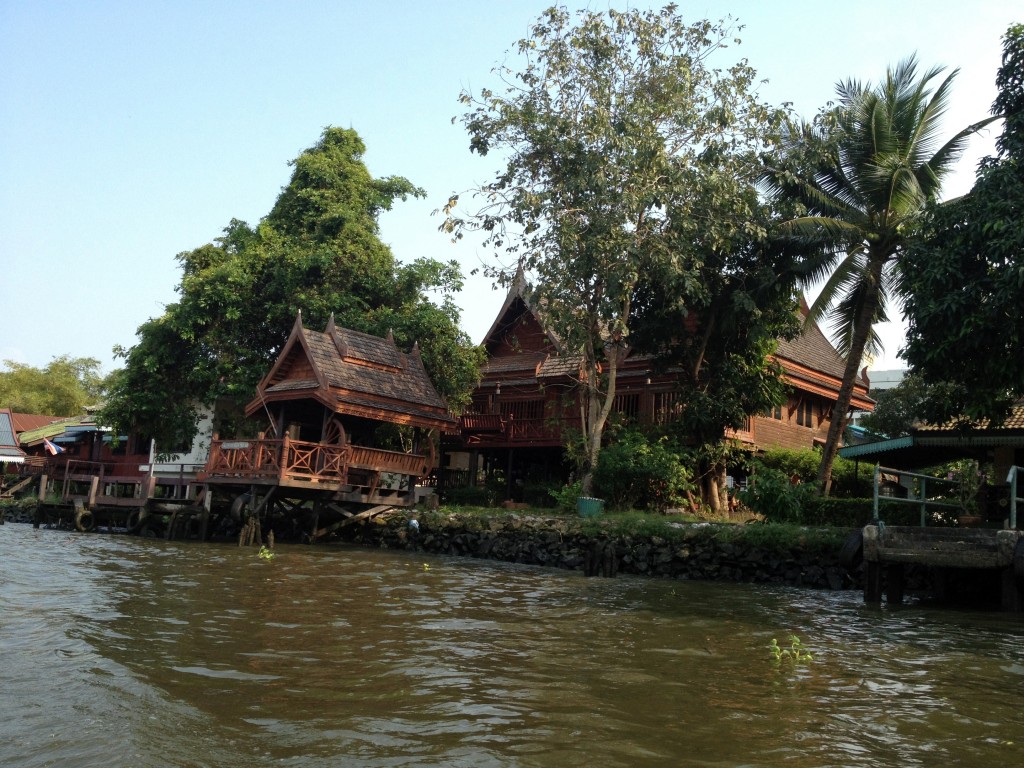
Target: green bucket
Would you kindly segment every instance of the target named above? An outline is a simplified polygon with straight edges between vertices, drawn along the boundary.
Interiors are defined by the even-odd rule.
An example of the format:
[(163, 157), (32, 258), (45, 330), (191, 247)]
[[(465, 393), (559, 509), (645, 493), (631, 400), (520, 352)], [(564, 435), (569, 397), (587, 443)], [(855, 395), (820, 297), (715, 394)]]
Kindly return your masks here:
[(583, 517), (592, 517), (601, 514), (604, 504), (604, 500), (590, 497), (580, 497), (577, 501), (577, 510), (579, 515)]

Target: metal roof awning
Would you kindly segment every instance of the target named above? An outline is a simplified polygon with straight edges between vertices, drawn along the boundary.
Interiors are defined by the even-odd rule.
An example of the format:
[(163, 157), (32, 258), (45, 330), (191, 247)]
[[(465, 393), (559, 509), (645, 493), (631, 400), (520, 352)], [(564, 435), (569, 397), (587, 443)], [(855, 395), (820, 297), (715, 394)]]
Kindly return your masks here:
[(0, 448), (0, 463), (5, 463), (20, 464), (25, 462), (25, 454), (17, 448)]
[(843, 447), (839, 451), (840, 456), (847, 459), (886, 462), (888, 466), (898, 462), (909, 468), (922, 467), (980, 453), (994, 447), (1024, 448), (1024, 435), (1011, 435), (952, 433), (941, 434), (917, 433), (902, 437)]

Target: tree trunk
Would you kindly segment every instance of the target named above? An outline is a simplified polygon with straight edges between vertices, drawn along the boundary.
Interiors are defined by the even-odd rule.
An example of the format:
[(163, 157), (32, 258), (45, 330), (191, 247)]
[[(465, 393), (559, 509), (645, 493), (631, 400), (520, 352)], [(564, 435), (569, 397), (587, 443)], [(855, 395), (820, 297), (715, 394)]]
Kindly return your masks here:
[(871, 328), (877, 313), (879, 298), (879, 287), (885, 261), (880, 259), (873, 259), (869, 265), (867, 278), (868, 282), (862, 303), (858, 310), (852, 339), (843, 379), (831, 417), (831, 421), (816, 480), (822, 496), (828, 496), (831, 488), (832, 471), (845, 427), (854, 388)]

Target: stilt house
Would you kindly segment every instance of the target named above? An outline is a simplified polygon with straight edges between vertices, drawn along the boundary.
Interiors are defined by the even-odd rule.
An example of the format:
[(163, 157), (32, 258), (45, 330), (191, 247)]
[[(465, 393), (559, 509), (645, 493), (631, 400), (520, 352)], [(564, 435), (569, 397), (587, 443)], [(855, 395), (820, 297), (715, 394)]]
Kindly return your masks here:
[[(426, 373), (417, 346), (408, 354), (399, 351), (392, 336), (381, 338), (335, 326), (333, 315), (323, 333), (304, 329), (299, 314), (284, 348), (244, 412), (252, 419), (267, 418), (269, 428), (254, 439), (221, 439), (215, 434), (205, 474), (207, 484), (238, 489), (251, 485), (251, 494), (282, 499), (400, 505), (414, 504), (416, 480), (429, 475), (435, 465), (435, 449), (429, 431), (454, 428), (456, 423)], [(407, 438), (409, 450), (399, 450), (399, 443)], [(412, 428), (400, 434), (396, 427)]]

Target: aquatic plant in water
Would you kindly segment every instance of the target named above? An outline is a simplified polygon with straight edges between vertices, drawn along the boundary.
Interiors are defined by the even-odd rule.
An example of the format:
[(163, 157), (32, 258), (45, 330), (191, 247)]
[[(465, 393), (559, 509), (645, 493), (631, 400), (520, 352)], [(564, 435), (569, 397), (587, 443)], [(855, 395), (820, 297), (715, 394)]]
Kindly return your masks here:
[(808, 662), (813, 659), (812, 653), (803, 645), (799, 637), (795, 635), (789, 635), (790, 645), (787, 649), (779, 646), (777, 639), (773, 638), (769, 647), (769, 651), (773, 660), (778, 663), (785, 661), (794, 664)]

